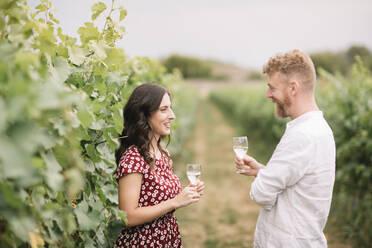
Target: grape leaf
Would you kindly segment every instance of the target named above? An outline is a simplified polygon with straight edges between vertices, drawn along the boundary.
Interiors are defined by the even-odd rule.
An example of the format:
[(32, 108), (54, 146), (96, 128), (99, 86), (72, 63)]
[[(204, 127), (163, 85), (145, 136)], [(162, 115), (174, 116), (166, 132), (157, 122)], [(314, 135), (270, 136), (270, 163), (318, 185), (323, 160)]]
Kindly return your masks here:
[(93, 19), (91, 20), (95, 20), (105, 9), (106, 11), (107, 6), (102, 2), (98, 2), (93, 5), (91, 9), (93, 13), (92, 14), (91, 18)]

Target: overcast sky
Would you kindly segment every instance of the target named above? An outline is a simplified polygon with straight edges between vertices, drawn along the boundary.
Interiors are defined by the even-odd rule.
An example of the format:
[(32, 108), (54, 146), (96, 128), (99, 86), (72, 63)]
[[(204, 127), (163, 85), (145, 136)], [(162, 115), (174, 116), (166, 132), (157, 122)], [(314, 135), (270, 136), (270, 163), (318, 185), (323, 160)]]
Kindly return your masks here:
[[(123, 48), (129, 56), (147, 56), (153, 58), (159, 58), (175, 53), (215, 59), (250, 68), (260, 68), (270, 56), (296, 48), (309, 52), (328, 50), (336, 51), (348, 48), (351, 44), (361, 44), (372, 48), (372, 0), (116, 0), (128, 10), (128, 15), (124, 23), (126, 30), (125, 38), (117, 44)], [(91, 13), (90, 7), (97, 1), (89, 0), (51, 0), (56, 10), (56, 16), (65, 33), (77, 37), (77, 29), (90, 19)], [(31, 6), (35, 7), (39, 0), (28, 0)], [(101, 0), (110, 6), (111, 0)], [(96, 24), (102, 26), (102, 19)]]

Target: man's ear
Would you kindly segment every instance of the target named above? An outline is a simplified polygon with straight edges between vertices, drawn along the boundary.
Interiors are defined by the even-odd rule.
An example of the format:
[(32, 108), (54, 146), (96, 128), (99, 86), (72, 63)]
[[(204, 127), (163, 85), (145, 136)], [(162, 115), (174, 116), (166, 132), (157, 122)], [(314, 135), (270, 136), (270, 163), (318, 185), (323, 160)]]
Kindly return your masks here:
[(298, 93), (300, 85), (299, 85), (298, 81), (294, 80), (293, 80), (289, 82), (289, 94), (293, 96), (294, 96)]

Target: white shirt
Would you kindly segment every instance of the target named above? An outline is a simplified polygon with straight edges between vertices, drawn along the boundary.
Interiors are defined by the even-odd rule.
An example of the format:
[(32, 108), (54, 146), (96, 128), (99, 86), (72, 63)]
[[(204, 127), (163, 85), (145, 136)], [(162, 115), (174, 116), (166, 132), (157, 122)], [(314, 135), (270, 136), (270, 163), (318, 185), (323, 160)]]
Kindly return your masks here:
[(256, 227), (255, 234), (254, 247), (259, 248), (283, 247), (288, 248), (327, 247), (327, 241), (323, 232), (329, 213), (335, 176), (335, 144), (333, 134), (331, 129), (325, 120), (321, 111), (310, 111), (287, 123), (286, 130), (266, 167), (260, 170), (251, 187), (250, 196), (261, 208)]

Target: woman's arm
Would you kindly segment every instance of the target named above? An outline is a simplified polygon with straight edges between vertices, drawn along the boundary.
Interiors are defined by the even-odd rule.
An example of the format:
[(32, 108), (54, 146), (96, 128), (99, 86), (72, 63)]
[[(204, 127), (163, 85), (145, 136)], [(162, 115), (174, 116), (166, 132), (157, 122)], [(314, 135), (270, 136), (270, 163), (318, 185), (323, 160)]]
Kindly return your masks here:
[(119, 208), (127, 213), (128, 226), (134, 226), (146, 223), (151, 221), (173, 210), (190, 204), (199, 201), (201, 195), (197, 192), (195, 187), (185, 187), (185, 189), (174, 198), (162, 202), (158, 204), (153, 206), (143, 207), (138, 207), (138, 203), (140, 195), (142, 179), (143, 175), (139, 173), (134, 173), (126, 175), (119, 180)]

